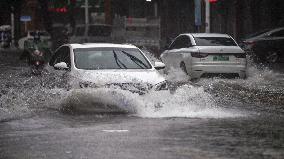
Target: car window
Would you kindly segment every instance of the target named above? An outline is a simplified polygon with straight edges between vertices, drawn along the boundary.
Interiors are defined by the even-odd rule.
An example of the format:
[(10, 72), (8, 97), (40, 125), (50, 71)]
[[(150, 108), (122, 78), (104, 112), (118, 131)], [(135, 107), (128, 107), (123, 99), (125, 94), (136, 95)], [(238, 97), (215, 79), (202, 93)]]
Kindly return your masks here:
[(195, 42), (197, 46), (237, 46), (237, 45), (233, 39), (228, 37), (194, 37)]
[(189, 37), (185, 35), (184, 36), (180, 36), (176, 38), (176, 39), (172, 44), (170, 47), (170, 49), (174, 49), (187, 48), (191, 46), (192, 46), (192, 44)]
[(90, 70), (105, 69), (151, 69), (152, 67), (150, 63), (146, 58), (141, 52), (139, 49), (131, 48), (77, 48), (79, 49), (74, 49), (75, 65), (77, 68), (82, 69)]
[(52, 67), (53, 66), (58, 63), (63, 62), (65, 62), (69, 68), (71, 66), (70, 51), (69, 47), (68, 46), (64, 46), (60, 48), (55, 52), (55, 53), (53, 57), (51, 59), (49, 63)]
[(270, 36), (273, 37), (284, 37), (284, 29), (279, 31), (278, 31), (271, 34)]

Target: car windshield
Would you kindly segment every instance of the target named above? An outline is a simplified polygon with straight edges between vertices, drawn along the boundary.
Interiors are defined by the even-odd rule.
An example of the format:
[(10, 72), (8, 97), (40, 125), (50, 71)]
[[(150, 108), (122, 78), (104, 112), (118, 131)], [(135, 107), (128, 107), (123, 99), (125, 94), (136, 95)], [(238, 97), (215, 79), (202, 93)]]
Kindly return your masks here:
[(138, 49), (132, 48), (80, 48), (76, 48), (78, 49), (74, 49), (75, 63), (76, 67), (79, 69), (93, 70), (104, 69), (151, 69), (152, 67), (149, 62), (145, 57)]
[(237, 45), (234, 41), (234, 40), (228, 37), (194, 37), (195, 41), (197, 46), (237, 46)]

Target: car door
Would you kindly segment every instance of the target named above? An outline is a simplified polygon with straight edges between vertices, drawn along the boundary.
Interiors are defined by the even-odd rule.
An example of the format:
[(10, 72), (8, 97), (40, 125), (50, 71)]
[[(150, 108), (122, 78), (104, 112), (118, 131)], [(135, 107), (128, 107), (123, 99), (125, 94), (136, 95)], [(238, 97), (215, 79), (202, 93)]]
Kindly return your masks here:
[(170, 67), (179, 68), (181, 63), (181, 62), (186, 61), (188, 56), (185, 55), (189, 55), (188, 48), (192, 46), (192, 44), (190, 38), (186, 35), (180, 35), (174, 40), (170, 46), (168, 51), (164, 53), (161, 57), (164, 63), (165, 63), (169, 66), (166, 67)]
[(283, 54), (284, 50), (284, 29), (282, 29), (269, 35), (269, 38), (271, 42), (269, 43), (271, 43), (271, 47), (272, 51), (276, 51), (279, 55), (279, 60), (283, 62), (284, 60), (284, 52)]
[(65, 62), (70, 69), (71, 65), (70, 49), (69, 46), (63, 46), (56, 50), (56, 53), (55, 51), (54, 55), (51, 59), (49, 63), (49, 65), (54, 67), (54, 65), (61, 62)]

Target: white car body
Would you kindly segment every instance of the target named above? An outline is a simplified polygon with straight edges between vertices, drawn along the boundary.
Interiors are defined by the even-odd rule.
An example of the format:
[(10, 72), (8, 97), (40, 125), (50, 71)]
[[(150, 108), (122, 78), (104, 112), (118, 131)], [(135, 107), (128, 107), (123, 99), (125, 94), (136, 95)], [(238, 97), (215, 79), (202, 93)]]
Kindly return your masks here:
[[(157, 61), (155, 67), (151, 64), (145, 55), (136, 47), (132, 45), (120, 44), (98, 43), (88, 44), (66, 44), (58, 48), (55, 53), (49, 65), (55, 71), (67, 72), (71, 76), (77, 80), (73, 81), (68, 81), (72, 86), (72, 88), (84, 88), (86, 87), (97, 88), (109, 86), (117, 86), (124, 89), (143, 94), (150, 90), (159, 90), (160, 86), (164, 86), (166, 91), (167, 84), (165, 79), (156, 69), (160, 69), (166, 66), (162, 63)], [(78, 58), (76, 63), (76, 58), (80, 57), (75, 55), (74, 50), (79, 49), (83, 50), (88, 49), (101, 49), (99, 48), (114, 49), (112, 50), (121, 49), (133, 49), (138, 50), (145, 59), (149, 62), (150, 68), (136, 69), (129, 69), (125, 68), (115, 69), (86, 69), (78, 68)], [(56, 58), (60, 59), (60, 51), (64, 52), (68, 51), (66, 58), (70, 58), (70, 65), (63, 61), (56, 60)], [(64, 69), (64, 68), (69, 70), (55, 70), (55, 68)], [(144, 92), (140, 92), (142, 88)], [(89, 58), (86, 60), (90, 60)], [(86, 63), (89, 61), (85, 61)]]
[[(245, 52), (239, 47), (232, 37), (226, 34), (200, 33), (190, 33), (186, 34), (181, 34), (173, 40), (168, 50), (164, 51), (160, 56), (162, 60), (166, 65), (166, 69), (175, 68), (180, 68), (191, 77), (191, 79), (199, 78), (207, 75), (222, 74), (228, 74), (237, 75), (241, 78), (246, 78), (246, 71), (247, 61)], [(216, 39), (217, 38), (229, 40), (228, 46), (216, 44), (216, 46), (202, 46), (197, 43), (196, 39), (201, 39), (200, 42), (205, 44), (204, 39), (211, 39)], [(232, 45), (229, 44), (232, 43)]]
[[(34, 33), (34, 31), (28, 31), (25, 36), (19, 39), (18, 44), (19, 49), (24, 49), (24, 42), (27, 40), (31, 40), (35, 37), (32, 36), (32, 33)], [(48, 46), (51, 47), (51, 37), (48, 32), (44, 31), (40, 31), (39, 30), (40, 36), (41, 34), (40, 39), (44, 41), (48, 41)]]

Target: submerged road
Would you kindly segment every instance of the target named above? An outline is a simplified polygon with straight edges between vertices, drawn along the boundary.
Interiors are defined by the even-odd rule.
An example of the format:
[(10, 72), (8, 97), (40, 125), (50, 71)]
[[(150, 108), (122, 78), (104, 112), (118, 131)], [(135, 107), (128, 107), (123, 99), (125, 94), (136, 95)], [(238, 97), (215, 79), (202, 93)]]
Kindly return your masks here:
[(273, 158), (281, 159), (284, 156), (283, 145), (284, 142), (283, 117), (258, 116), (241, 118), (210, 119), (190, 118), (175, 118), (147, 119), (134, 117), (120, 116), (97, 116), (93, 115), (75, 116), (63, 116), (54, 112), (47, 115), (39, 115), (29, 118), (0, 123), (1, 130), (0, 131), (0, 158), (10, 159), (30, 159), (47, 158), (51, 159), (56, 158), (67, 159), (72, 158), (76, 159), (95, 158), (139, 158), (143, 159), (154, 158), (172, 159), (179, 158)]
[[(251, 69), (248, 80), (228, 79), (205, 79), (196, 83), (197, 87), (182, 87), (177, 90), (176, 94), (160, 97), (154, 94), (143, 97), (134, 96), (127, 96), (126, 100), (137, 101), (127, 106), (138, 110), (131, 112), (129, 107), (126, 114), (105, 114), (68, 112), (62, 111), (62, 99), (69, 95), (70, 91), (57, 88), (52, 84), (58, 79), (52, 78), (47, 74), (42, 77), (32, 77), (26, 72), (30, 71), (25, 64), (17, 60), (18, 53), (14, 51), (10, 54), (1, 52), (0, 58), (1, 62), (0, 90), (0, 159), (83, 159), (106, 158), (128, 159), (137, 158), (141, 159), (158, 158), (164, 159), (189, 158), (195, 159), (246, 158), (271, 158), (280, 159), (284, 158), (284, 84), (282, 66), (273, 71), (259, 71)], [(94, 96), (100, 96), (99, 92), (93, 92)]]

